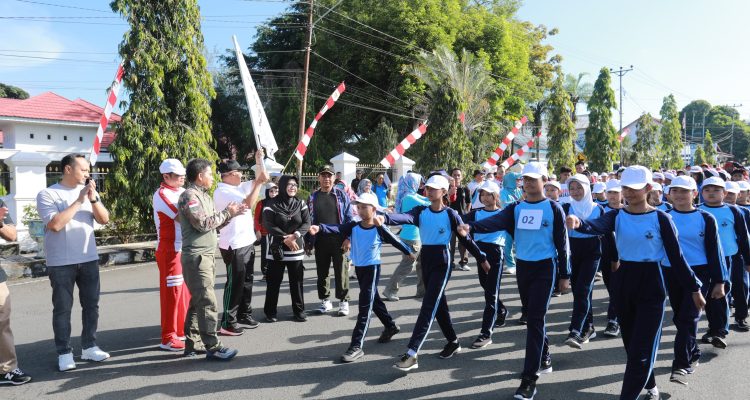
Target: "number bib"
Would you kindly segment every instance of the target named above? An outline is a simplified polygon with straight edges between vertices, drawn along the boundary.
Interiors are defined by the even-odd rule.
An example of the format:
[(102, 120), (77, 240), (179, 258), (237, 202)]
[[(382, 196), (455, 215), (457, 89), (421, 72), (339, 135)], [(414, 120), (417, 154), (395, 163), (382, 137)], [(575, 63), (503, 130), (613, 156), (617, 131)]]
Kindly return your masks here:
[(518, 217), (517, 224), (516, 228), (526, 230), (538, 230), (540, 229), (543, 216), (543, 210), (526, 209), (520, 211)]

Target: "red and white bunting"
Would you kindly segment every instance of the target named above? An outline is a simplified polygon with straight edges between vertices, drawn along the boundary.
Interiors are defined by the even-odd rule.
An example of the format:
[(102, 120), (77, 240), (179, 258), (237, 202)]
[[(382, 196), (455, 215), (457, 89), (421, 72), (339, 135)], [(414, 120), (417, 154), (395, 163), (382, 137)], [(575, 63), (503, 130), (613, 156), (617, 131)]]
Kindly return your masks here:
[(532, 147), (536, 138), (540, 137), (542, 133), (540, 130), (534, 137), (525, 144), (522, 148), (518, 150), (501, 164), (501, 168), (502, 167), (506, 169), (511, 166), (520, 159), (520, 157)]
[(107, 101), (101, 118), (90, 154), (90, 160), (91, 166), (94, 166), (98, 158), (103, 137), (104, 132), (108, 126), (110, 117), (118, 97), (121, 86), (122, 76), (123, 78), (124, 70), (122, 63), (118, 67), (113, 83), (107, 97)]
[(387, 168), (392, 167), (395, 163), (405, 152), (408, 148), (424, 135), (427, 129), (427, 120), (424, 123), (420, 124), (418, 128), (413, 131), (394, 148), (384, 159), (380, 161), (380, 164)]
[(629, 128), (626, 128), (622, 130), (621, 134), (617, 137), (618, 142), (622, 142), (624, 138), (628, 135), (630, 131)]
[(324, 105), (317, 114), (298, 144), (294, 154), (299, 160), (303, 160), (306, 151), (318, 122), (327, 111), (332, 108), (335, 103), (346, 88), (344, 82), (341, 82), (330, 97), (329, 97)]
[(511, 130), (506, 136), (502, 142), (495, 150), (488, 160), (483, 165), (486, 169), (490, 169), (491, 167), (495, 166), (507, 148), (507, 147), (515, 137), (519, 130), (528, 120), (526, 116), (523, 116), (521, 119), (515, 122), (514, 126)]

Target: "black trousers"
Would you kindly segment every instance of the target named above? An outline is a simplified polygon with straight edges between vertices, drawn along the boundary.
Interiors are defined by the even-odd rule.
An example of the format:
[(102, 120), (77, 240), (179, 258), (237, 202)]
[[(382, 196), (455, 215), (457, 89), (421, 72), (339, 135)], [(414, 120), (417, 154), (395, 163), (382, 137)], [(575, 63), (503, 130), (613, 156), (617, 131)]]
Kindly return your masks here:
[(264, 308), (265, 315), (268, 317), (276, 317), (277, 313), (277, 306), (280, 287), (284, 274), (285, 267), (289, 272), (289, 283), (293, 313), (298, 314), (304, 312), (303, 285), (303, 277), (304, 269), (302, 260), (294, 261), (284, 261), (268, 260), (267, 283), (267, 290)]
[(268, 262), (268, 260), (264, 257), (267, 252), (268, 240), (267, 235), (263, 235), (260, 240), (261, 252), (260, 265), (261, 271), (264, 276), (267, 274)]
[(331, 294), (330, 285), (330, 269), (332, 263), (336, 282), (335, 297), (342, 301), (349, 301), (349, 283), (348, 264), (345, 268), (342, 247), (344, 239), (338, 235), (320, 235), (316, 238), (315, 245), (315, 258), (317, 273), (317, 286), (319, 299), (323, 300), (329, 299)]
[(555, 263), (551, 258), (537, 261), (528, 261), (517, 259), (517, 278), (520, 297), (526, 305), (528, 322), (527, 326), (526, 345), (523, 377), (534, 378), (540, 368), (542, 360), (550, 357), (549, 342), (546, 332), (546, 317), (557, 274)]
[(506, 308), (500, 298), (499, 293), (502, 275), (503, 251), (499, 245), (493, 243), (477, 242), (478, 247), (486, 254), (487, 260), (490, 264), (490, 269), (489, 273), (485, 272), (483, 268), (479, 267), (477, 269), (478, 278), (481, 286), (484, 290), (485, 304), (482, 321), (481, 334), (487, 337), (492, 336), (497, 315), (507, 312)]
[(357, 322), (352, 334), (351, 346), (363, 348), (364, 341), (371, 319), (371, 313), (374, 313), (386, 328), (395, 328), (396, 325), (379, 295), (377, 287), (379, 281), (381, 265), (370, 265), (372, 266), (355, 267), (355, 271), (360, 287)]
[(221, 326), (225, 328), (232, 327), (237, 324), (237, 320), (253, 314), (251, 304), (254, 276), (254, 263), (255, 255), (253, 246), (249, 245), (238, 249), (220, 249), (221, 255), (226, 267), (227, 275), (227, 280), (225, 287), (223, 301), (224, 311), (222, 315)]

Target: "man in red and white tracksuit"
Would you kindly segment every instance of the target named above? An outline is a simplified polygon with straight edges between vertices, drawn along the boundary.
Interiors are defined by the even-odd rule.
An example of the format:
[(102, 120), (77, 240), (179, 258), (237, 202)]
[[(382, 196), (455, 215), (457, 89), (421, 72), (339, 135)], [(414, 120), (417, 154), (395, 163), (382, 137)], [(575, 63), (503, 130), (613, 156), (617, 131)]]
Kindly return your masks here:
[(153, 197), (154, 218), (157, 234), (157, 240), (156, 259), (159, 270), (160, 301), (161, 311), (161, 341), (160, 348), (169, 351), (182, 351), (185, 347), (184, 342), (184, 323), (190, 297), (189, 291), (184, 283), (180, 258), (181, 252), (182, 238), (177, 205), (179, 197), (184, 191), (185, 169), (180, 161), (175, 159), (165, 159), (160, 166), (163, 181)]

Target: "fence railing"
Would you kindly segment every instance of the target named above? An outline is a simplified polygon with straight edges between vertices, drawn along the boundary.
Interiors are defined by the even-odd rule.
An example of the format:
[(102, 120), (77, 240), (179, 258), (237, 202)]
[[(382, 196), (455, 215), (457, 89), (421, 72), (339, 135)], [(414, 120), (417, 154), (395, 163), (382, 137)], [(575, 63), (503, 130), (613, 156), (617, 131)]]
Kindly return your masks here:
[[(90, 177), (95, 181), (98, 192), (106, 192), (106, 180), (107, 172), (94, 172), (90, 173)], [(62, 176), (62, 172), (47, 172), (46, 176), (47, 180), (47, 187), (57, 183), (61, 180)]]

